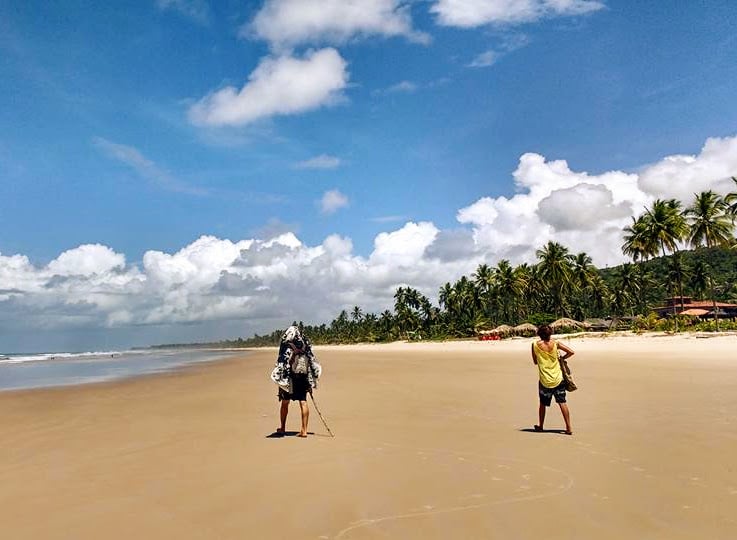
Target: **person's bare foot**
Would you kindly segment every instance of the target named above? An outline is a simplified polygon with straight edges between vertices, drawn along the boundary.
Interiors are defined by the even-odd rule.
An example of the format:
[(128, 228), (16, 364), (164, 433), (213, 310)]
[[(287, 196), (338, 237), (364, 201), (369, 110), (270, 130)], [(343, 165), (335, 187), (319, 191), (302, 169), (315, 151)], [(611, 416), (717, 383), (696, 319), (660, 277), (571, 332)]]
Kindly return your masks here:
[(568, 429), (567, 431), (566, 429), (564, 433), (567, 435), (573, 435), (573, 434), (572, 430)]
[(303, 432), (300, 432), (298, 435), (298, 437), (305, 438), (307, 437), (307, 433)]
[(280, 427), (278, 428), (276, 428), (275, 433), (284, 435), (283, 434), (285, 433), (285, 429)]
[(534, 431), (538, 432), (542, 432), (543, 430), (542, 426), (538, 425), (534, 425)]

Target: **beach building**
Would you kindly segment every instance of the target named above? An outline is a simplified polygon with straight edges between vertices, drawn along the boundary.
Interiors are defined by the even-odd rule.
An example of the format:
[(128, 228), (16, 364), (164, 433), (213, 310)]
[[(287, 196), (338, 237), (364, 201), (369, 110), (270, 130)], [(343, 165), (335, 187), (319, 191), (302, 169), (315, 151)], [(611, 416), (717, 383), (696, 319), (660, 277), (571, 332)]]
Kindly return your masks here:
[(678, 314), (709, 318), (714, 316), (715, 307), (717, 318), (732, 318), (737, 317), (737, 304), (718, 302), (715, 303), (711, 300), (695, 300), (691, 297), (674, 297), (666, 299), (665, 305), (653, 308), (654, 311), (661, 317), (671, 316), (675, 313)]

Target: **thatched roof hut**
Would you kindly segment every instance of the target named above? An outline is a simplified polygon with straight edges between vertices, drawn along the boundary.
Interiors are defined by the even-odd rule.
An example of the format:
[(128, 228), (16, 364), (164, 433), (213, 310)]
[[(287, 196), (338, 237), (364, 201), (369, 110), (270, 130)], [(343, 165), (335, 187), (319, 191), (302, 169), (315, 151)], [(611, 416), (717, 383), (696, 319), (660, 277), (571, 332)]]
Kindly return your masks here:
[(537, 331), (537, 327), (530, 323), (523, 323), (514, 327), (514, 332), (519, 335), (535, 335)]
[(571, 328), (582, 329), (586, 327), (585, 323), (568, 318), (560, 318), (549, 325), (554, 329), (565, 328)]
[(585, 327), (589, 330), (596, 331), (604, 331), (609, 330), (612, 325), (613, 321), (600, 318), (589, 318), (583, 321)]
[(512, 333), (513, 329), (514, 328), (508, 325), (504, 324), (499, 326), (498, 326), (492, 330), (491, 329), (491, 333), (498, 335), (507, 335), (511, 333)]

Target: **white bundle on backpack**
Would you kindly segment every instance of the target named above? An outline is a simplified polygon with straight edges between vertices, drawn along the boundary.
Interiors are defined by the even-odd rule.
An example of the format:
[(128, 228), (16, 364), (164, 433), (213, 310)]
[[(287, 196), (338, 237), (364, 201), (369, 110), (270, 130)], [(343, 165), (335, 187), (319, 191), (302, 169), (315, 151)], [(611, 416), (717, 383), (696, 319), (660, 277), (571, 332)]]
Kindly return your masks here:
[(308, 366), (307, 359), (305, 355), (298, 355), (294, 360), (292, 364), (292, 372), (296, 374), (307, 374)]

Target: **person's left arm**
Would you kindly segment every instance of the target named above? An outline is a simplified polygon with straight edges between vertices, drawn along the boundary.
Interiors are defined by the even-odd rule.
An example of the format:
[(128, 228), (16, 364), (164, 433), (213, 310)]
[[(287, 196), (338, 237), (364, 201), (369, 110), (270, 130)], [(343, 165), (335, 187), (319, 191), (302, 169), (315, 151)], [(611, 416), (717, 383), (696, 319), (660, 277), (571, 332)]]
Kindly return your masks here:
[(531, 345), (531, 350), (532, 360), (533, 364), (537, 365), (537, 359), (535, 354), (534, 345), (534, 341)]
[(560, 358), (563, 360), (565, 360), (569, 358), (575, 354), (573, 350), (571, 348), (564, 344), (559, 341), (557, 343), (558, 349), (564, 351), (565, 355)]

